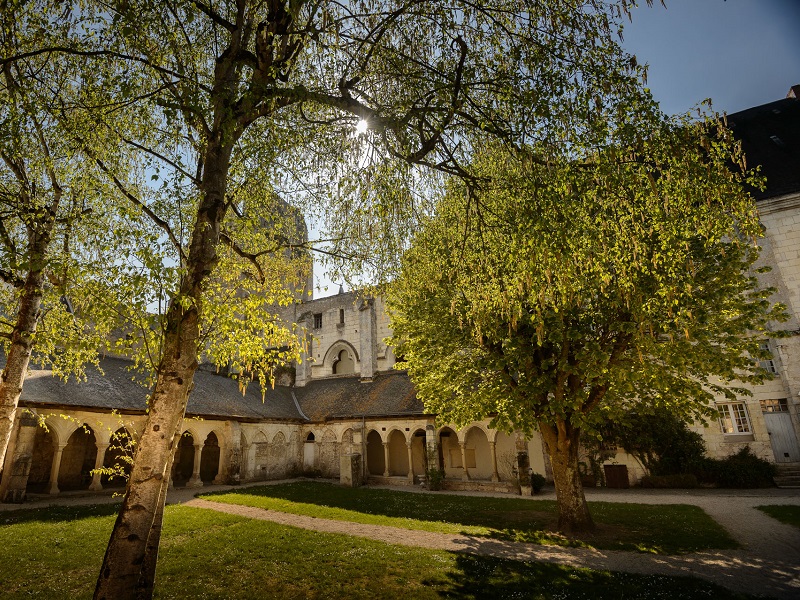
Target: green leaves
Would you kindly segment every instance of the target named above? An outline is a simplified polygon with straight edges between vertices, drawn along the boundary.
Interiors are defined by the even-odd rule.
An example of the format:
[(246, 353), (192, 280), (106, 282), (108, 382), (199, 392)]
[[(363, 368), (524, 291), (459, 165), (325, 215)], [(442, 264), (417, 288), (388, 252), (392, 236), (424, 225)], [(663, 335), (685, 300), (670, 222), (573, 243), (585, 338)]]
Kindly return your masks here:
[(704, 415), (714, 394), (747, 394), (742, 384), (758, 382), (763, 375), (751, 359), (770, 322), (783, 319), (783, 307), (769, 304), (770, 290), (762, 290), (749, 272), (759, 252), (752, 240), (760, 231), (753, 204), (741, 185), (751, 174), (728, 170), (739, 156), (725, 129), (714, 120), (640, 120), (634, 146), (626, 145), (628, 129), (609, 130), (619, 142), (606, 151), (575, 146), (566, 155), (541, 144), (517, 154), (487, 144), (472, 166), (487, 182), (477, 194), (454, 183), (439, 200), (437, 215), (427, 222), (404, 257), (401, 275), (390, 289), (389, 302), (397, 347), (428, 409), (458, 424), (492, 415), (498, 424), (530, 429), (540, 422), (566, 421), (578, 427), (592, 428), (604, 420), (622, 419), (633, 404), (667, 408), (686, 419)]

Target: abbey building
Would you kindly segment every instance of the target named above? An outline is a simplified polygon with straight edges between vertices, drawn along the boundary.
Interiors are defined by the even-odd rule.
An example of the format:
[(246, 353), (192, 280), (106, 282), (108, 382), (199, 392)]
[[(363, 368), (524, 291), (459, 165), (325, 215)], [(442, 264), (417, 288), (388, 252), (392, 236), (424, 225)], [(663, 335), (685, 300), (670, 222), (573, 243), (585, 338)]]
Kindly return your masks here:
[[(391, 334), (383, 301), (355, 291), (299, 303), (288, 308), (284, 318), (302, 325), (307, 336), (307, 358), (265, 395), (252, 384), (243, 396), (235, 381), (202, 367), (197, 373), (172, 471), (173, 486), (197, 486), (263, 480), (313, 473), (356, 486), (363, 481), (415, 486), (425, 479), (427, 469), (443, 469), (445, 487), (525, 493), (531, 471), (549, 476), (549, 465), (539, 436), (493, 430), (486, 421), (457, 428), (426, 412), (405, 372), (395, 368), (397, 360), (384, 340)], [(800, 466), (800, 171), (800, 86), (795, 86), (785, 99), (728, 116), (728, 124), (742, 143), (750, 164), (761, 164), (769, 184), (766, 192), (754, 192), (765, 232), (761, 262), (773, 269), (761, 277), (764, 284), (777, 288), (775, 300), (786, 304), (791, 319), (781, 326), (792, 334), (767, 342), (773, 358), (762, 365), (774, 374), (773, 379), (753, 388), (752, 396), (716, 403), (722, 418), (706, 427), (698, 426), (711, 456), (723, 457), (747, 445), (758, 455), (780, 465)], [(122, 481), (93, 471), (102, 466), (123, 465), (124, 439), (136, 437), (145, 423), (146, 389), (133, 380), (127, 359), (109, 357), (102, 360), (103, 375), (89, 368), (86, 383), (64, 383), (44, 370), (33, 370), (24, 385), (15, 427), (0, 483), (0, 500), (21, 501), (26, 494), (55, 494), (70, 490), (99, 490)], [(620, 450), (607, 464), (627, 467), (627, 482), (635, 482), (644, 471), (634, 459)]]

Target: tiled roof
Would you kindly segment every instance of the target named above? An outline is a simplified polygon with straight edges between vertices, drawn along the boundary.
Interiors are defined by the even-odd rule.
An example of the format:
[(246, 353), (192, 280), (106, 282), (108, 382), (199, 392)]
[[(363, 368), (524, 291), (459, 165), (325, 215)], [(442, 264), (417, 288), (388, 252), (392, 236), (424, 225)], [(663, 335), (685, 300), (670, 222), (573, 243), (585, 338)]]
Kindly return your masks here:
[(800, 99), (790, 97), (774, 102), (732, 114), (727, 117), (728, 125), (737, 139), (741, 140), (749, 168), (760, 165), (767, 180), (767, 191), (750, 190), (755, 199), (770, 198), (800, 191)]
[(412, 416), (424, 414), (424, 407), (417, 398), (414, 386), (405, 372), (381, 372), (370, 382), (362, 382), (358, 376), (350, 377), (340, 377), (312, 380), (303, 387), (293, 388), (303, 411), (312, 421), (320, 421), (333, 418), (353, 418), (365, 416), (394, 416), (407, 415)]
[[(20, 403), (24, 406), (64, 406), (77, 408), (145, 412), (148, 389), (133, 380), (135, 375), (129, 369), (131, 362), (120, 358), (103, 358), (100, 363), (103, 373), (92, 367), (87, 368), (87, 379), (84, 383), (71, 380), (66, 383), (53, 376), (51, 371), (44, 369), (32, 369), (24, 384)], [(277, 386), (273, 389), (267, 389), (263, 402), (260, 388), (256, 383), (248, 386), (247, 393), (243, 396), (234, 380), (199, 369), (194, 376), (194, 388), (190, 395), (186, 415), (198, 416), (236, 418), (246, 420), (304, 420), (297, 410), (289, 388)]]

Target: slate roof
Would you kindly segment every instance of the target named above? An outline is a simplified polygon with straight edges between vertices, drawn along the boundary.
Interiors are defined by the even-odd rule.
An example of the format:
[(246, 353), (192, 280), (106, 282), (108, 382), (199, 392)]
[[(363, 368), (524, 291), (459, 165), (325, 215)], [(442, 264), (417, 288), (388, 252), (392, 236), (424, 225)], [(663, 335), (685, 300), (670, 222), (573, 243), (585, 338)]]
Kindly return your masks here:
[(378, 373), (372, 382), (361, 382), (359, 377), (340, 377), (312, 380), (303, 387), (294, 388), (295, 394), (304, 413), (313, 421), (321, 421), (338, 418), (359, 418), (363, 416), (416, 416), (425, 414), (422, 402), (418, 399), (413, 385), (406, 372), (391, 371)]
[(741, 140), (748, 167), (762, 165), (762, 174), (767, 177), (767, 191), (750, 190), (755, 199), (775, 197), (800, 191), (800, 98), (788, 97), (781, 100), (734, 113), (727, 116), (728, 125), (737, 139)]
[[(76, 408), (114, 410), (122, 412), (145, 412), (148, 389), (132, 380), (134, 375), (129, 369), (131, 362), (125, 359), (108, 357), (101, 360), (100, 365), (104, 374), (92, 367), (87, 368), (87, 382), (71, 380), (66, 383), (53, 376), (51, 371), (43, 369), (32, 369), (24, 384), (20, 404), (24, 406), (63, 406)], [(196, 416), (234, 418), (242, 420), (305, 420), (299, 413), (289, 388), (276, 386), (273, 390), (268, 388), (263, 403), (260, 388), (256, 383), (249, 386), (244, 397), (234, 380), (199, 369), (194, 376), (194, 388), (190, 395), (186, 415)]]

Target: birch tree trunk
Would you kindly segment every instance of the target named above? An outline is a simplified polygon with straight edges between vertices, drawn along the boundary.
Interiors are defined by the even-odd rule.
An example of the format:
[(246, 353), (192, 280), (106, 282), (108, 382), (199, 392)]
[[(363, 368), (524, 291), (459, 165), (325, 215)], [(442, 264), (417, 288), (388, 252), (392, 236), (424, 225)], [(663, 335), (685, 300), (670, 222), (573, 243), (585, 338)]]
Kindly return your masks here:
[(580, 429), (574, 427), (560, 419), (555, 426), (540, 422), (539, 427), (551, 460), (559, 514), (558, 519), (558, 530), (567, 535), (571, 535), (582, 532), (593, 531), (595, 527), (586, 502), (578, 466)]
[[(13, 428), (17, 408), (31, 357), (37, 325), (40, 315), (45, 277), (41, 267), (35, 267), (28, 271), (23, 287), (16, 321), (11, 336), (11, 342), (4, 369), (0, 377), (0, 468), (2, 468)], [(32, 265), (41, 265), (41, 256), (49, 244), (50, 238), (49, 234), (35, 237), (30, 256)]]
[(178, 298), (172, 301), (167, 314), (163, 353), (157, 372), (155, 388), (150, 398), (148, 419), (141, 437), (123, 503), (110, 538), (94, 594), (95, 599), (121, 600), (151, 597), (155, 574), (153, 548), (157, 548), (160, 535), (160, 515), (163, 510), (171, 465), (195, 372), (198, 365), (199, 318), (203, 287), (216, 263), (220, 227), (225, 211), (224, 197), (231, 146), (218, 144), (216, 148), (210, 148), (202, 185), (204, 195), (196, 216), (184, 278)]

